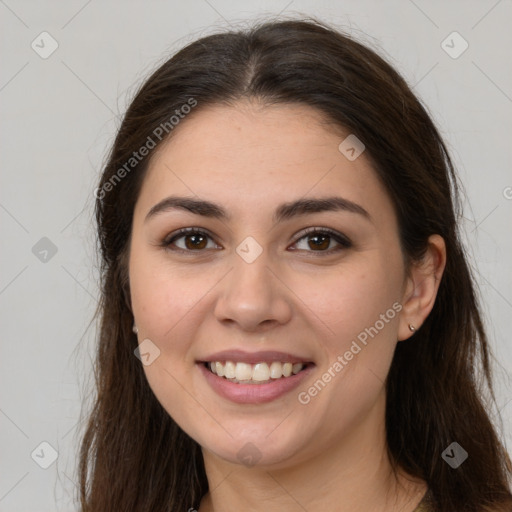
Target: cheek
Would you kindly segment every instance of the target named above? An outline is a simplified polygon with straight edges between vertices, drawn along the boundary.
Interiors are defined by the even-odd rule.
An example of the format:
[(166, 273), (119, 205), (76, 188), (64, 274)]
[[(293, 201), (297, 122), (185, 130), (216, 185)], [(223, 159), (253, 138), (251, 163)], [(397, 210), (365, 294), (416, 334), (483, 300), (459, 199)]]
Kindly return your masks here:
[[(134, 257), (130, 270), (130, 286), (134, 313), (139, 329), (139, 340), (150, 339), (159, 348), (159, 354), (152, 364), (143, 367), (146, 378), (153, 393), (162, 406), (180, 427), (198, 442), (203, 443), (215, 436), (218, 446), (234, 440), (224, 438), (225, 431), (219, 428), (218, 414), (210, 408), (208, 400), (195, 385), (194, 374), (197, 370), (192, 352), (195, 340), (201, 338), (200, 330), (207, 312), (212, 310), (213, 306), (209, 300), (208, 293), (220, 279), (212, 272), (187, 272), (170, 266), (150, 256), (145, 258)], [(204, 440), (204, 432), (208, 433)]]
[(183, 364), (189, 359), (188, 354), (198, 323), (194, 306), (198, 303), (201, 293), (200, 286), (194, 287), (190, 282), (151, 257), (134, 254), (130, 267), (130, 288), (133, 310), (139, 331), (139, 343), (150, 341), (157, 355), (154, 360), (143, 368), (148, 382), (156, 397), (172, 418), (179, 420), (188, 417), (190, 407), (189, 396), (184, 390), (189, 390), (190, 373), (193, 368), (191, 364)]
[(130, 259), (130, 289), (133, 312), (139, 332), (138, 337), (139, 343), (146, 343), (156, 356), (151, 364), (143, 366), (146, 376), (153, 391), (161, 403), (172, 406), (173, 410), (168, 411), (171, 415), (180, 414), (181, 401), (175, 399), (183, 394), (181, 385), (187, 381), (191, 365), (182, 364), (187, 360), (191, 340), (194, 336), (194, 306), (199, 300), (201, 292), (200, 287), (193, 286), (177, 272), (173, 272), (162, 258), (155, 258), (151, 252), (135, 248)]
[(325, 334), (323, 344), (331, 358), (349, 349), (351, 342), (359, 336), (363, 341), (369, 329), (375, 335), (375, 325), (379, 333), (380, 339), (388, 339), (392, 343), (396, 342), (395, 330), (396, 332), (398, 315), (396, 310), (401, 308), (398, 302), (401, 298), (402, 270), (401, 265), (390, 263), (376, 251), (361, 257), (346, 265), (309, 275), (295, 271), (286, 278), (286, 282), (305, 306), (303, 310), (305, 314), (309, 310), (318, 326)]
[(381, 392), (392, 360), (397, 341), (398, 319), (402, 307), (399, 301), (401, 297), (402, 271), (400, 256), (388, 260), (376, 251), (359, 259), (357, 263), (309, 280), (296, 276), (295, 282), (291, 286), (304, 301), (308, 308), (313, 311), (318, 319), (316, 323), (326, 334), (320, 338), (324, 354), (318, 378), (327, 384), (318, 383), (315, 388), (304, 389), (304, 400), (312, 399), (312, 406), (316, 411), (323, 410), (322, 414), (346, 417), (348, 422), (355, 421), (371, 407)]
[(171, 267), (163, 258), (141, 250), (135, 250), (130, 260), (130, 291), (134, 315), (144, 336), (160, 342), (173, 334), (174, 327), (183, 321), (205, 293), (206, 280), (186, 278), (180, 270)]

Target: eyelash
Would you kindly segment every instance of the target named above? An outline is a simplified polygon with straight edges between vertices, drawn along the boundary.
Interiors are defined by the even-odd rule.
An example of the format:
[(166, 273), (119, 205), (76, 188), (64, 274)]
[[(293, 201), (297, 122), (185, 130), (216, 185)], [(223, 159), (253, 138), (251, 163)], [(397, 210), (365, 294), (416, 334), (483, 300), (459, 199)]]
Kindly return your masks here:
[[(297, 244), (302, 239), (312, 235), (325, 235), (329, 236), (336, 241), (339, 245), (338, 247), (333, 249), (316, 251), (312, 250), (306, 252), (325, 254), (331, 254), (352, 247), (351, 241), (344, 235), (328, 228), (321, 228), (314, 227), (305, 229), (296, 240), (293, 245)], [(171, 246), (175, 241), (185, 237), (187, 235), (198, 234), (213, 239), (209, 233), (200, 228), (190, 227), (192, 228), (183, 228), (172, 234), (162, 241), (161, 246), (170, 251), (185, 253), (203, 252), (205, 249), (195, 251), (181, 248), (171, 248)]]

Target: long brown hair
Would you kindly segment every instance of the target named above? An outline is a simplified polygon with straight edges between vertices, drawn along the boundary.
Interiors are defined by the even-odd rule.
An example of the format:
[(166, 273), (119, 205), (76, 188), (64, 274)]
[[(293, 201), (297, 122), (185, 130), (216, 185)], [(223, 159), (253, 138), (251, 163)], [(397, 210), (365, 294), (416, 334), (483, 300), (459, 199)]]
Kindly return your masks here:
[[(396, 208), (403, 252), (409, 262), (422, 258), (429, 235), (441, 234), (447, 245), (447, 263), (433, 311), (410, 343), (398, 343), (386, 384), (387, 396), (386, 424), (389, 455), (393, 466), (425, 480), (433, 496), (435, 510), (443, 512), (511, 511), (510, 461), (489, 416), (489, 404), (495, 403), (489, 348), (471, 274), (458, 231), (460, 211), (456, 174), (444, 143), (429, 115), (400, 75), (374, 51), (316, 19), (261, 21), (250, 29), (214, 34), (193, 42), (164, 63), (141, 87), (124, 116), (96, 193), (96, 217), (102, 262), (99, 342), (95, 364), (96, 394), (80, 448), (80, 500), (83, 512), (139, 511), (158, 512), (195, 509), (208, 488), (200, 446), (178, 427), (157, 400), (149, 386), (140, 361), (133, 355), (138, 341), (132, 330), (133, 316), (130, 308), (127, 260), (133, 212), (144, 175), (155, 149), (135, 163), (132, 154), (151, 140), (156, 147), (180, 127), (168, 122), (176, 110), (196, 102), (190, 116), (211, 104), (232, 104), (242, 98), (254, 98), (265, 104), (293, 103), (310, 105), (322, 113), (328, 121), (353, 133), (362, 141)], [(468, 453), (467, 459), (455, 470), (440, 455), (454, 441)], [(154, 135), (160, 126), (168, 126), (163, 137)]]

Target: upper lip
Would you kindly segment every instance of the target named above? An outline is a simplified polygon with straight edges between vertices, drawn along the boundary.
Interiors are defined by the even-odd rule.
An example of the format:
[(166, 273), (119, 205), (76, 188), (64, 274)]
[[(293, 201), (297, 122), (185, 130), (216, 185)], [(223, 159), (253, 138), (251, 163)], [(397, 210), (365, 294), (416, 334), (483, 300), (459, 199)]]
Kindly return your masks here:
[(251, 353), (236, 349), (213, 353), (201, 359), (200, 362), (219, 362), (226, 361), (241, 362), (249, 364), (256, 364), (262, 362), (273, 362), (306, 363), (311, 362), (311, 360), (288, 353), (277, 351), (261, 351)]

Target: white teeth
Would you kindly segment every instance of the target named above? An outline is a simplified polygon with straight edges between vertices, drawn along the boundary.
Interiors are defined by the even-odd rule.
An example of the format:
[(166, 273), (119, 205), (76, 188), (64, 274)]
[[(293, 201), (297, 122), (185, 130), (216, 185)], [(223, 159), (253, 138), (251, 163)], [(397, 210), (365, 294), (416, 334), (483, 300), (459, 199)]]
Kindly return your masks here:
[(292, 373), (292, 363), (285, 363), (283, 366), (283, 376), (285, 377), (289, 377)]
[(252, 365), (247, 363), (228, 361), (224, 363), (217, 361), (208, 363), (208, 366), (213, 373), (221, 377), (237, 382), (243, 381), (246, 383), (255, 383), (268, 382), (272, 379), (278, 379), (284, 377), (289, 377), (298, 373), (306, 366), (302, 363), (297, 363), (293, 364), (289, 362), (283, 363), (275, 361), (270, 364), (262, 362)]
[(223, 365), (219, 362), (215, 362), (216, 370), (217, 375), (221, 377), (224, 376), (224, 369)]
[(229, 379), (237, 378), (236, 377), (236, 367), (234, 363), (230, 361), (228, 361), (224, 366), (224, 376)]
[(274, 379), (279, 378), (282, 376), (282, 364), (279, 362), (272, 362), (270, 366), (270, 377)]
[(302, 367), (303, 369), (303, 364), (299, 363), (295, 363), (297, 364), (293, 364), (292, 368), (292, 372), (294, 375), (301, 371)]
[(259, 381), (265, 381), (269, 380), (270, 376), (270, 370), (267, 364), (268, 363), (259, 363), (254, 366), (254, 368), (252, 372), (252, 380)]
[[(243, 380), (251, 380), (252, 374), (252, 367), (250, 364), (244, 363), (238, 363), (236, 364), (235, 373), (235, 378), (240, 381)], [(218, 365), (222, 366), (221, 363), (216, 363), (218, 369)], [(217, 371), (217, 375), (221, 376), (223, 375), (220, 375)]]

